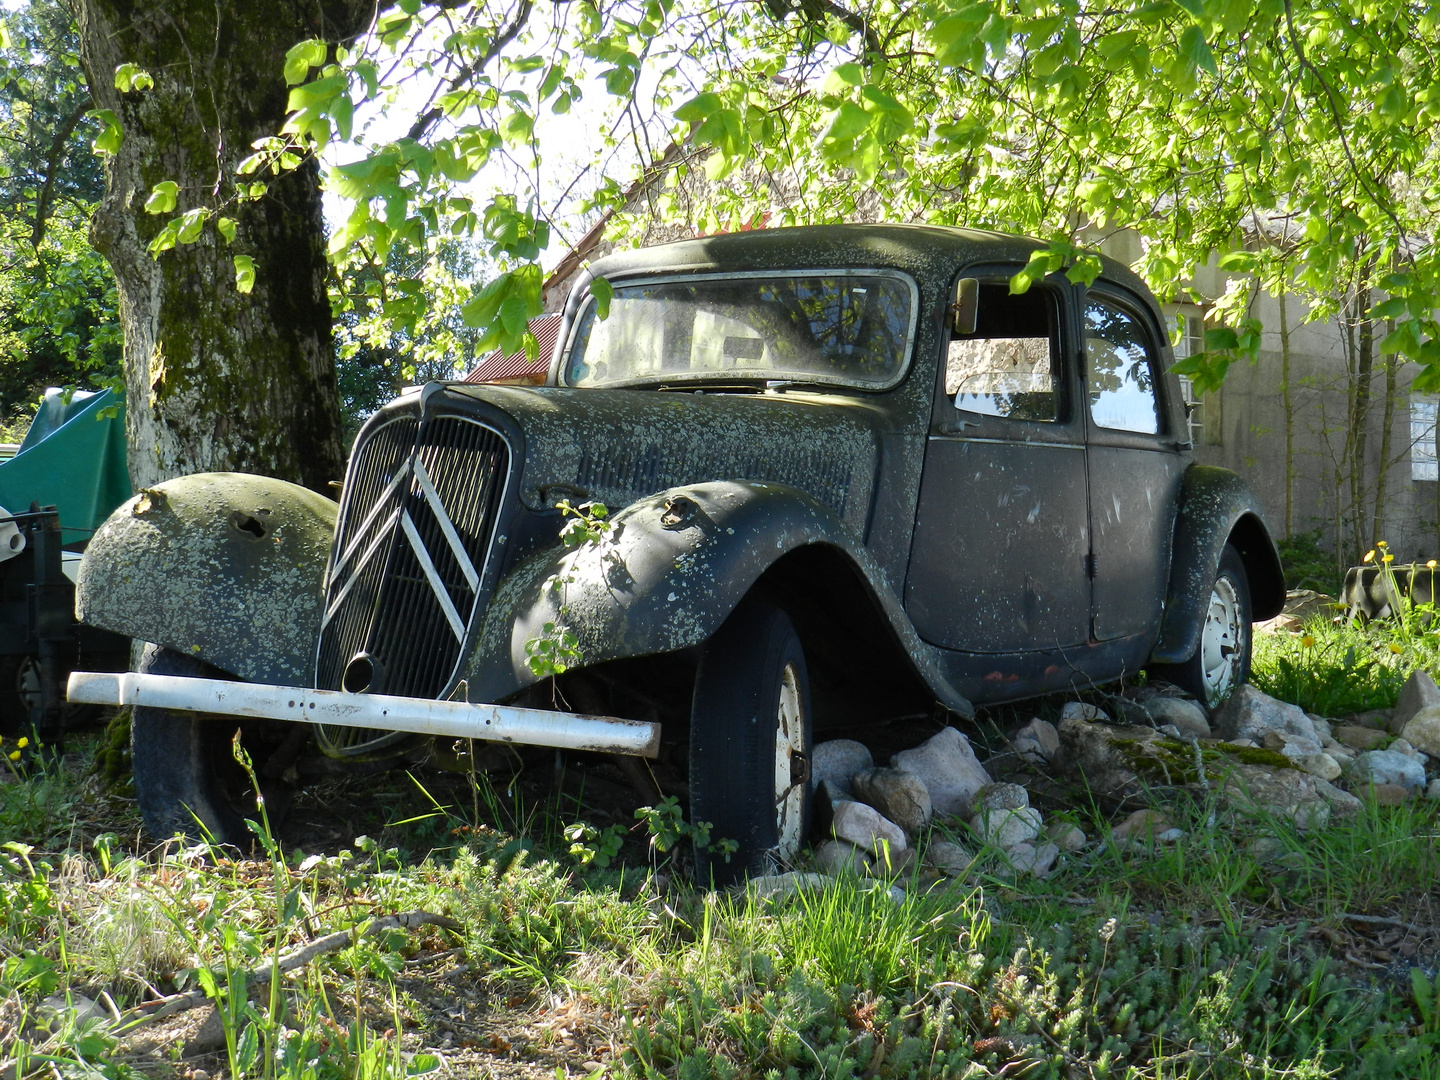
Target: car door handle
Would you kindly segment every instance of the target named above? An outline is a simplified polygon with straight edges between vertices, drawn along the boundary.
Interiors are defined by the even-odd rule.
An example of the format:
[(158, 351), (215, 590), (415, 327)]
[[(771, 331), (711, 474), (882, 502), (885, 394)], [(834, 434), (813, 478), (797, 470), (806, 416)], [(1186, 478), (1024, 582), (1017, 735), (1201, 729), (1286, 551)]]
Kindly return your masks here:
[(931, 435), (951, 436), (963, 434), (966, 428), (979, 428), (978, 422), (962, 419), (942, 421), (934, 425), (931, 431)]

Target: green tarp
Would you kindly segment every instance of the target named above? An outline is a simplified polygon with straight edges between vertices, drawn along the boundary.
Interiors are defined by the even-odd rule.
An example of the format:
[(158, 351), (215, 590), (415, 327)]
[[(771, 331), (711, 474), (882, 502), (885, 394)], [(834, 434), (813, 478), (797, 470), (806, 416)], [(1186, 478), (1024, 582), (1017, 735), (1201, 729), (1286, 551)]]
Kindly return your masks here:
[[(123, 400), (110, 391), (73, 393), (67, 404), (63, 390), (50, 388), (16, 456), (0, 464), (0, 505), (13, 514), (28, 510), (32, 502), (57, 506), (66, 546), (83, 543), (120, 503), (132, 495), (127, 465)], [(99, 414), (112, 407), (116, 414), (101, 418)]]

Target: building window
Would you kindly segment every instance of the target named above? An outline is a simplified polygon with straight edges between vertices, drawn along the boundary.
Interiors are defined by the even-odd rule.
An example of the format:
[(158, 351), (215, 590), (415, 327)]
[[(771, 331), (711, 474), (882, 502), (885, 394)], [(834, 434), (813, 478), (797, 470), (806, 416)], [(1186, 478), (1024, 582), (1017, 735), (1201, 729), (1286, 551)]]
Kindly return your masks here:
[[(1190, 442), (1195, 445), (1220, 445), (1219, 393), (1212, 394), (1208, 402), (1196, 394), (1191, 378), (1181, 375), (1179, 379), (1187, 413)], [(1173, 318), (1172, 340), (1174, 356), (1178, 361), (1204, 351), (1204, 317), (1181, 309)]]
[(1435, 481), (1440, 478), (1440, 471), (1437, 467), (1436, 427), (1437, 421), (1437, 397), (1430, 395), (1412, 394), (1410, 400), (1411, 465), (1413, 480)]

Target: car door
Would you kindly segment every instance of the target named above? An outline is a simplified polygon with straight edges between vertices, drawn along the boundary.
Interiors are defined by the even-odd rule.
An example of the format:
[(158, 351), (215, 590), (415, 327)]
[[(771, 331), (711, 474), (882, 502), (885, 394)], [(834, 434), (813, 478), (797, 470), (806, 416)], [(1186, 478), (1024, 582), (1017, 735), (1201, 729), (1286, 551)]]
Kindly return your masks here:
[(949, 337), (941, 363), (924, 463), (910, 563), (904, 592), (906, 609), (923, 639), (944, 648), (983, 653), (1010, 653), (1078, 644), (1088, 638), (1090, 591), (1085, 572), (1088, 547), (1083, 404), (1079, 396), (1072, 329), (1064, 316), (1068, 285), (1044, 283), (1017, 297), (1009, 294), (1007, 268), (982, 277), (976, 334)]
[(1098, 286), (1083, 292), (1080, 313), (1086, 394), (1093, 559), (1093, 636), (1099, 642), (1157, 631), (1167, 586), (1179, 483), (1185, 462), (1179, 451), (1188, 447), (1188, 433), (1176, 429), (1181, 413), (1168, 398), (1159, 326), (1138, 300), (1119, 288)]

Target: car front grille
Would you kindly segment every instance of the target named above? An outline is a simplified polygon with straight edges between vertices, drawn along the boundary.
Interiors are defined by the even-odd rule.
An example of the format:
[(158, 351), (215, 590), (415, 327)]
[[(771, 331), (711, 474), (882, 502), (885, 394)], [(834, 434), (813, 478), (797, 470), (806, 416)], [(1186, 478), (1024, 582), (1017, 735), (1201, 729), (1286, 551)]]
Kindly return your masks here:
[[(362, 690), (400, 696), (435, 698), (442, 694), (456, 675), (470, 621), (483, 597), (488, 559), (510, 472), (510, 449), (499, 430), (466, 416), (399, 417), (374, 429), (354, 452), (346, 479), (329, 573), (316, 665), (316, 688)], [(368, 754), (405, 737), (392, 732), (320, 726), (316, 734), (327, 753), (345, 756)], [(368, 673), (363, 686), (345, 685), (347, 669)]]

